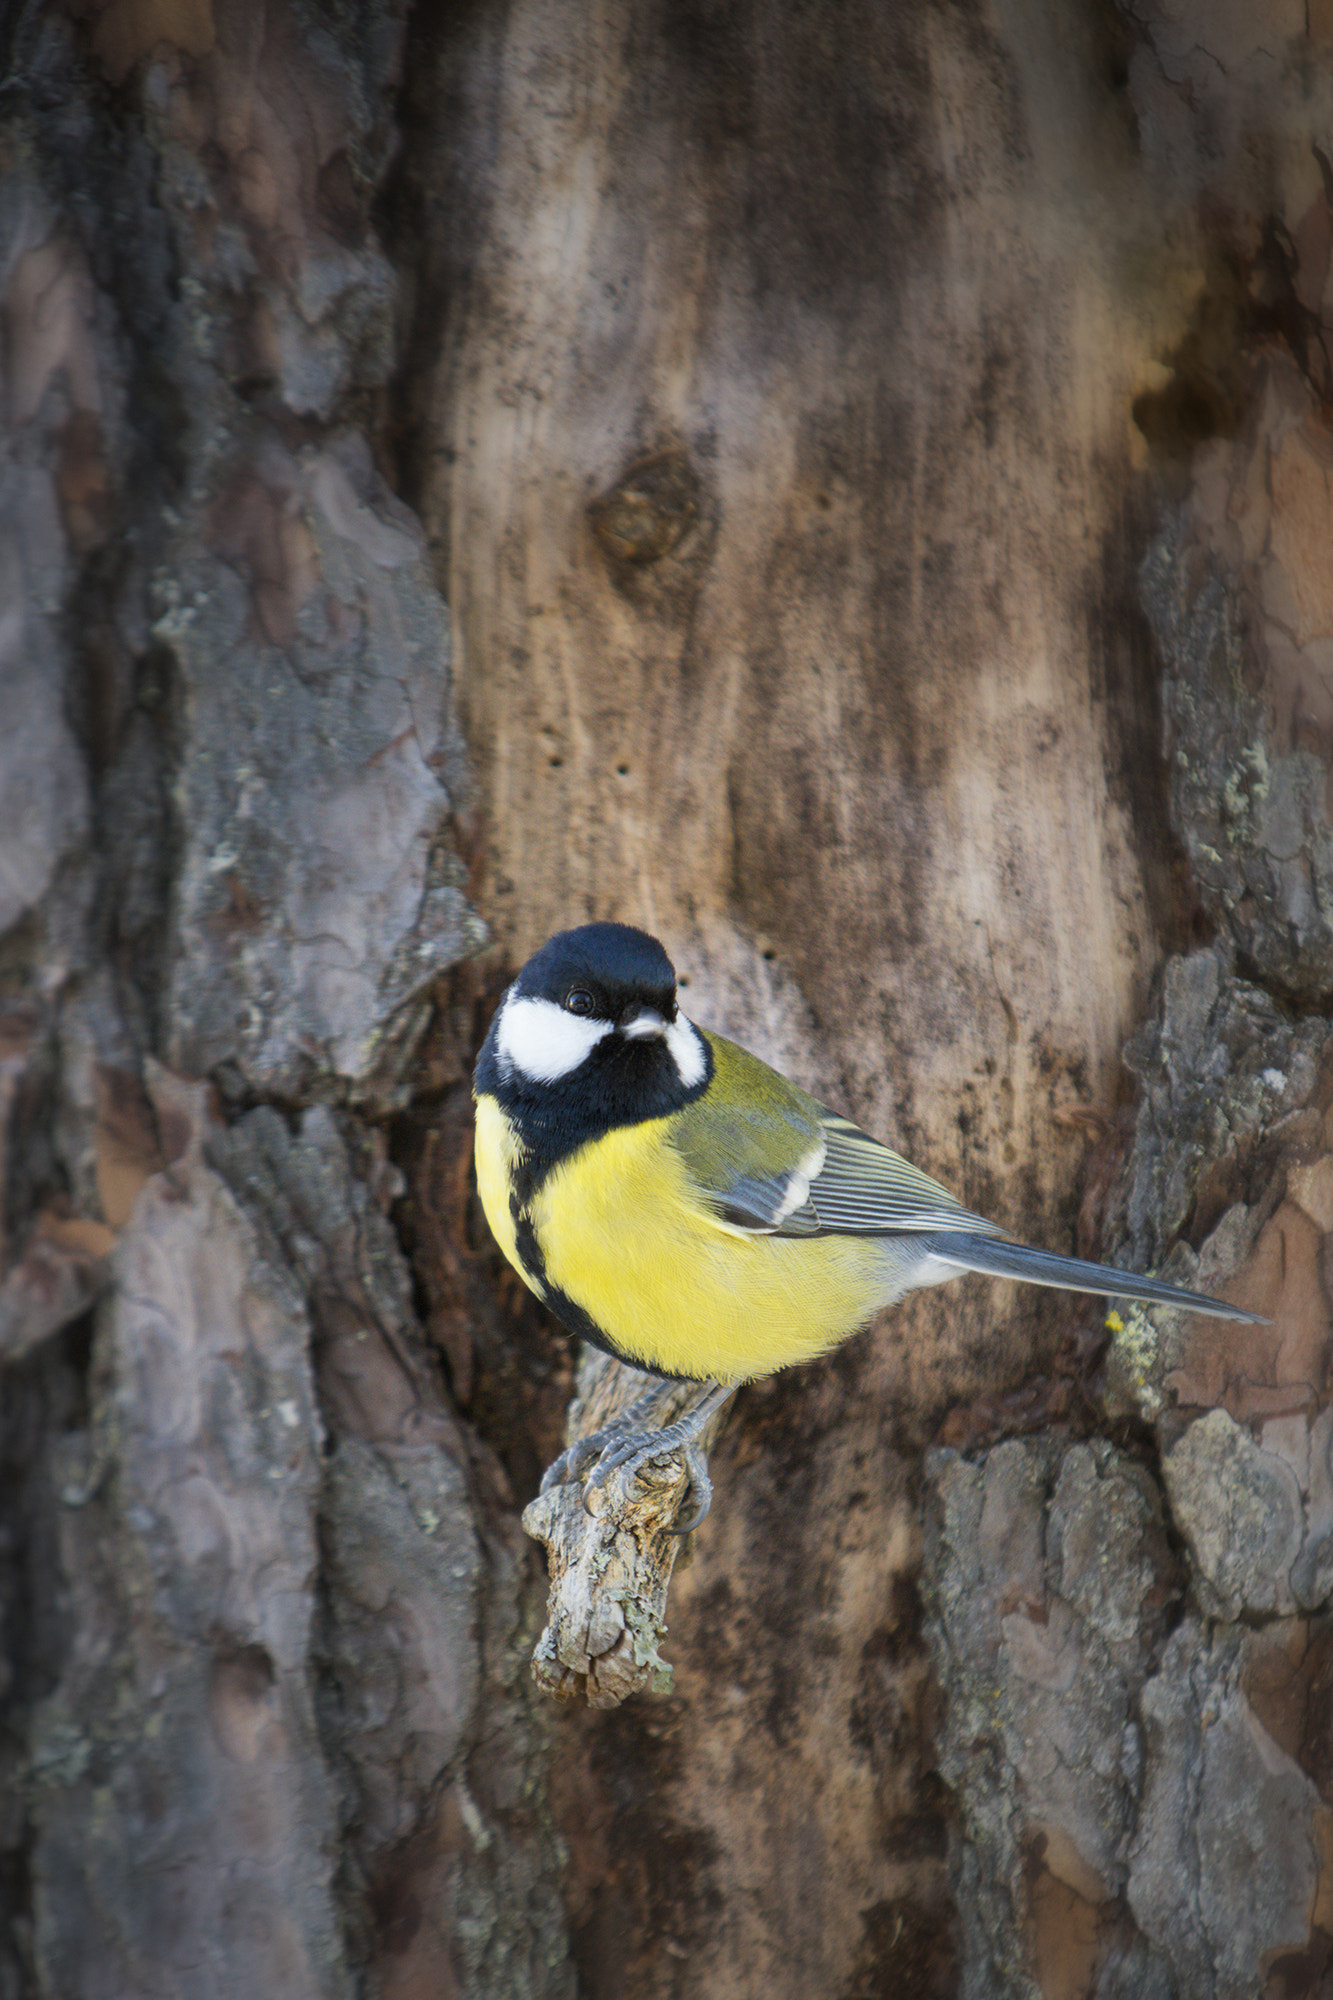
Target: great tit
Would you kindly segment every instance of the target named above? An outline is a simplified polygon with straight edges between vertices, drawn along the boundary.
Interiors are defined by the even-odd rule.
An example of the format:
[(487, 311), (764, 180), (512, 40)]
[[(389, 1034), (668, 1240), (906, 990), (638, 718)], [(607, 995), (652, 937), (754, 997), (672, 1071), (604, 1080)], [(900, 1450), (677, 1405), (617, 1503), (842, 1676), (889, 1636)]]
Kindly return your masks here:
[[(675, 970), (661, 944), (638, 929), (601, 921), (558, 934), (529, 960), (502, 999), (475, 1068), (478, 1190), (491, 1228), (506, 1257), (532, 1291), (577, 1335), (651, 1375), (697, 1381), (701, 1392), (683, 1420), (661, 1430), (648, 1421), (663, 1396), (660, 1384), (613, 1425), (555, 1463), (544, 1486), (601, 1456), (589, 1486), (695, 1440), (704, 1423), (739, 1384), (826, 1352), (906, 1293), (971, 1271), (1252, 1322), (1258, 1316), (1154, 1279), (1023, 1246), (960, 1204), (938, 1183), (736, 1044), (694, 1024), (679, 1010)], [(700, 1456), (690, 1449), (698, 1525), (709, 1496)]]

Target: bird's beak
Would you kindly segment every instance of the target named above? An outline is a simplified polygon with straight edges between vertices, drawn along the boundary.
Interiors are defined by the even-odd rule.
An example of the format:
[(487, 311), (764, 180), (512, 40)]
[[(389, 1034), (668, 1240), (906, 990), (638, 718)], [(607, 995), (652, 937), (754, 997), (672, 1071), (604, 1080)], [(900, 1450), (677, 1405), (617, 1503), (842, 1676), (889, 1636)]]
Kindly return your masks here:
[(665, 1035), (669, 1024), (658, 1010), (642, 1006), (636, 1012), (620, 1021), (618, 1025), (621, 1033), (629, 1039), (661, 1038)]

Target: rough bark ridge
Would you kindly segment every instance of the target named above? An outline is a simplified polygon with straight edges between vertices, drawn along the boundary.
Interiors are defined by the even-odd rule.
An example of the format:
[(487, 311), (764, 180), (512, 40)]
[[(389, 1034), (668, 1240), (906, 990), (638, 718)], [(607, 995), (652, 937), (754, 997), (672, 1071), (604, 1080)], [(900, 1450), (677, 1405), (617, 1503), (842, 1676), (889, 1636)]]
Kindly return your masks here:
[(1106, 1221), (1122, 1255), (1214, 1282), (1273, 1316), (1272, 1327), (1233, 1330), (1134, 1315), (1115, 1335), (1101, 1389), (1104, 1415), (1150, 1426), (1156, 1477), (1108, 1442), (1004, 1445), (978, 1467), (948, 1453), (935, 1461), (930, 1595), (933, 1642), (947, 1704), (942, 1766), (963, 1805), (968, 1841), (957, 1860), (969, 1992), (1201, 1995), (1213, 2000), (1325, 1992), (1330, 1972), (1329, 1604), (1330, 1596), (1330, 1304), (1327, 1281), (1333, 1044), (1330, 1034), (1328, 731), (1330, 485), (1330, 186), (1322, 145), (1333, 84), (1314, 37), (1330, 23), (1280, 6), (1234, 12), (1138, 7), (1129, 79), (1148, 171), (1169, 197), (1170, 243), (1197, 256), (1198, 289), (1160, 381), (1135, 410), (1165, 469), (1173, 502), (1140, 567), (1140, 593), (1160, 653), (1171, 810), (1217, 942), (1167, 964), (1154, 1013), (1126, 1050), (1142, 1089), (1132, 1145)]
[(428, 985), (484, 935), (463, 893), (470, 786), (450, 694), (450, 630), (415, 520), (384, 486), (363, 427), (390, 362), (394, 281), (369, 219), (389, 150), (402, 25), (382, 12), (220, 4), (148, 11), (116, 1), (101, 10), (8, 10), (9, 87), (0, 99), (0, 297), (6, 429), (0, 452), (0, 909), (4, 1175), (3, 1819), (1, 1992), (72, 1995), (552, 1994), (572, 1990), (554, 1842), (536, 1783), (544, 1745), (527, 1676), (532, 1570), (502, 1469), (447, 1407), (388, 1210), (402, 1188), (381, 1136), (428, 1009)]

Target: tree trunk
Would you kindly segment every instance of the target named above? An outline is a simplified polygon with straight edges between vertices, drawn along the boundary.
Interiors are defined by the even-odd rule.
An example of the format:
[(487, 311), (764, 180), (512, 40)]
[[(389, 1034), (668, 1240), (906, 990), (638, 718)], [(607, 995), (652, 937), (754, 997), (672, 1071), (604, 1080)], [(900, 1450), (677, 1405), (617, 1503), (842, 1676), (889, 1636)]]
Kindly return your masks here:
[[(4, 1168), (4, 1946), (0, 1994), (512, 1996), (1283, 1996), (1323, 1990), (1330, 1962), (1328, 1231), (1333, 966), (1330, 171), (1321, 146), (1333, 19), (1296, 7), (582, 4), (526, 0), (399, 13), (239, 0), (168, 10), (117, 1), (14, 13), (0, 147), (0, 304), (7, 436), (0, 462), (0, 937)], [(595, 913), (654, 929), (687, 979), (687, 1010), (763, 1054), (1027, 1239), (1198, 1276), (1275, 1318), (1257, 1331), (1132, 1318), (1107, 1345), (1092, 1306), (971, 1280), (909, 1305), (823, 1363), (745, 1390), (713, 1451), (716, 1506), (669, 1583), (671, 1688), (606, 1712), (551, 1705), (529, 1678), (546, 1583), (518, 1517), (557, 1447), (575, 1359), (491, 1250), (468, 1187), (470, 1061), (507, 972), (550, 931)]]

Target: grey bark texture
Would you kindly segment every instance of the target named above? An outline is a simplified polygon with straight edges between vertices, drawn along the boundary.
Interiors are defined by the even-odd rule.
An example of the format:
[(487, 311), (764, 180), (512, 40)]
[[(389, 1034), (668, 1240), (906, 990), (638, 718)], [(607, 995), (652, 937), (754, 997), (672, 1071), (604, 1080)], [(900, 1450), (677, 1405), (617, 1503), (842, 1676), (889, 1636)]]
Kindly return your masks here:
[[(1333, 193), (1333, 17), (1325, 4), (694, 5), (692, 0), (499, 0), (450, 8), (70, 1), (0, 15), (0, 1155), (4, 1193), (0, 1321), (0, 1996), (552, 1996), (1294, 2000), (1333, 1979), (1333, 1435), (1327, 1242), (1333, 1227), (1333, 711)], [(587, 1515), (574, 1488), (533, 1499), (560, 1438), (576, 1361), (490, 1247), (468, 1186), (468, 1070), (504, 975), (551, 930), (595, 913), (646, 924), (674, 954), (690, 1013), (755, 1048), (1029, 1240), (1158, 1267), (1272, 1315), (1259, 1329), (1126, 1315), (971, 1281), (912, 1304), (820, 1365), (746, 1389), (713, 1442), (714, 1513), (685, 1546), (661, 1532), (680, 1484), (668, 1467)], [(599, 1361), (581, 1365), (579, 1425), (634, 1389)]]
[(384, 485), (364, 425), (389, 376), (395, 283), (368, 216), (389, 156), (402, 23), (237, 4), (168, 23), (113, 8), (85, 21), (31, 8), (14, 24), (0, 153), (5, 385), (3, 834), (6, 1202), (5, 1351), (5, 1993), (121, 1996), (571, 1993), (556, 1836), (540, 1798), (545, 1736), (527, 1676), (532, 1568), (498, 1462), (448, 1408), (389, 1211), (403, 1184), (383, 1142), (440, 975), (485, 935), (463, 891), (470, 778), (452, 705), (450, 626), (415, 517)]

